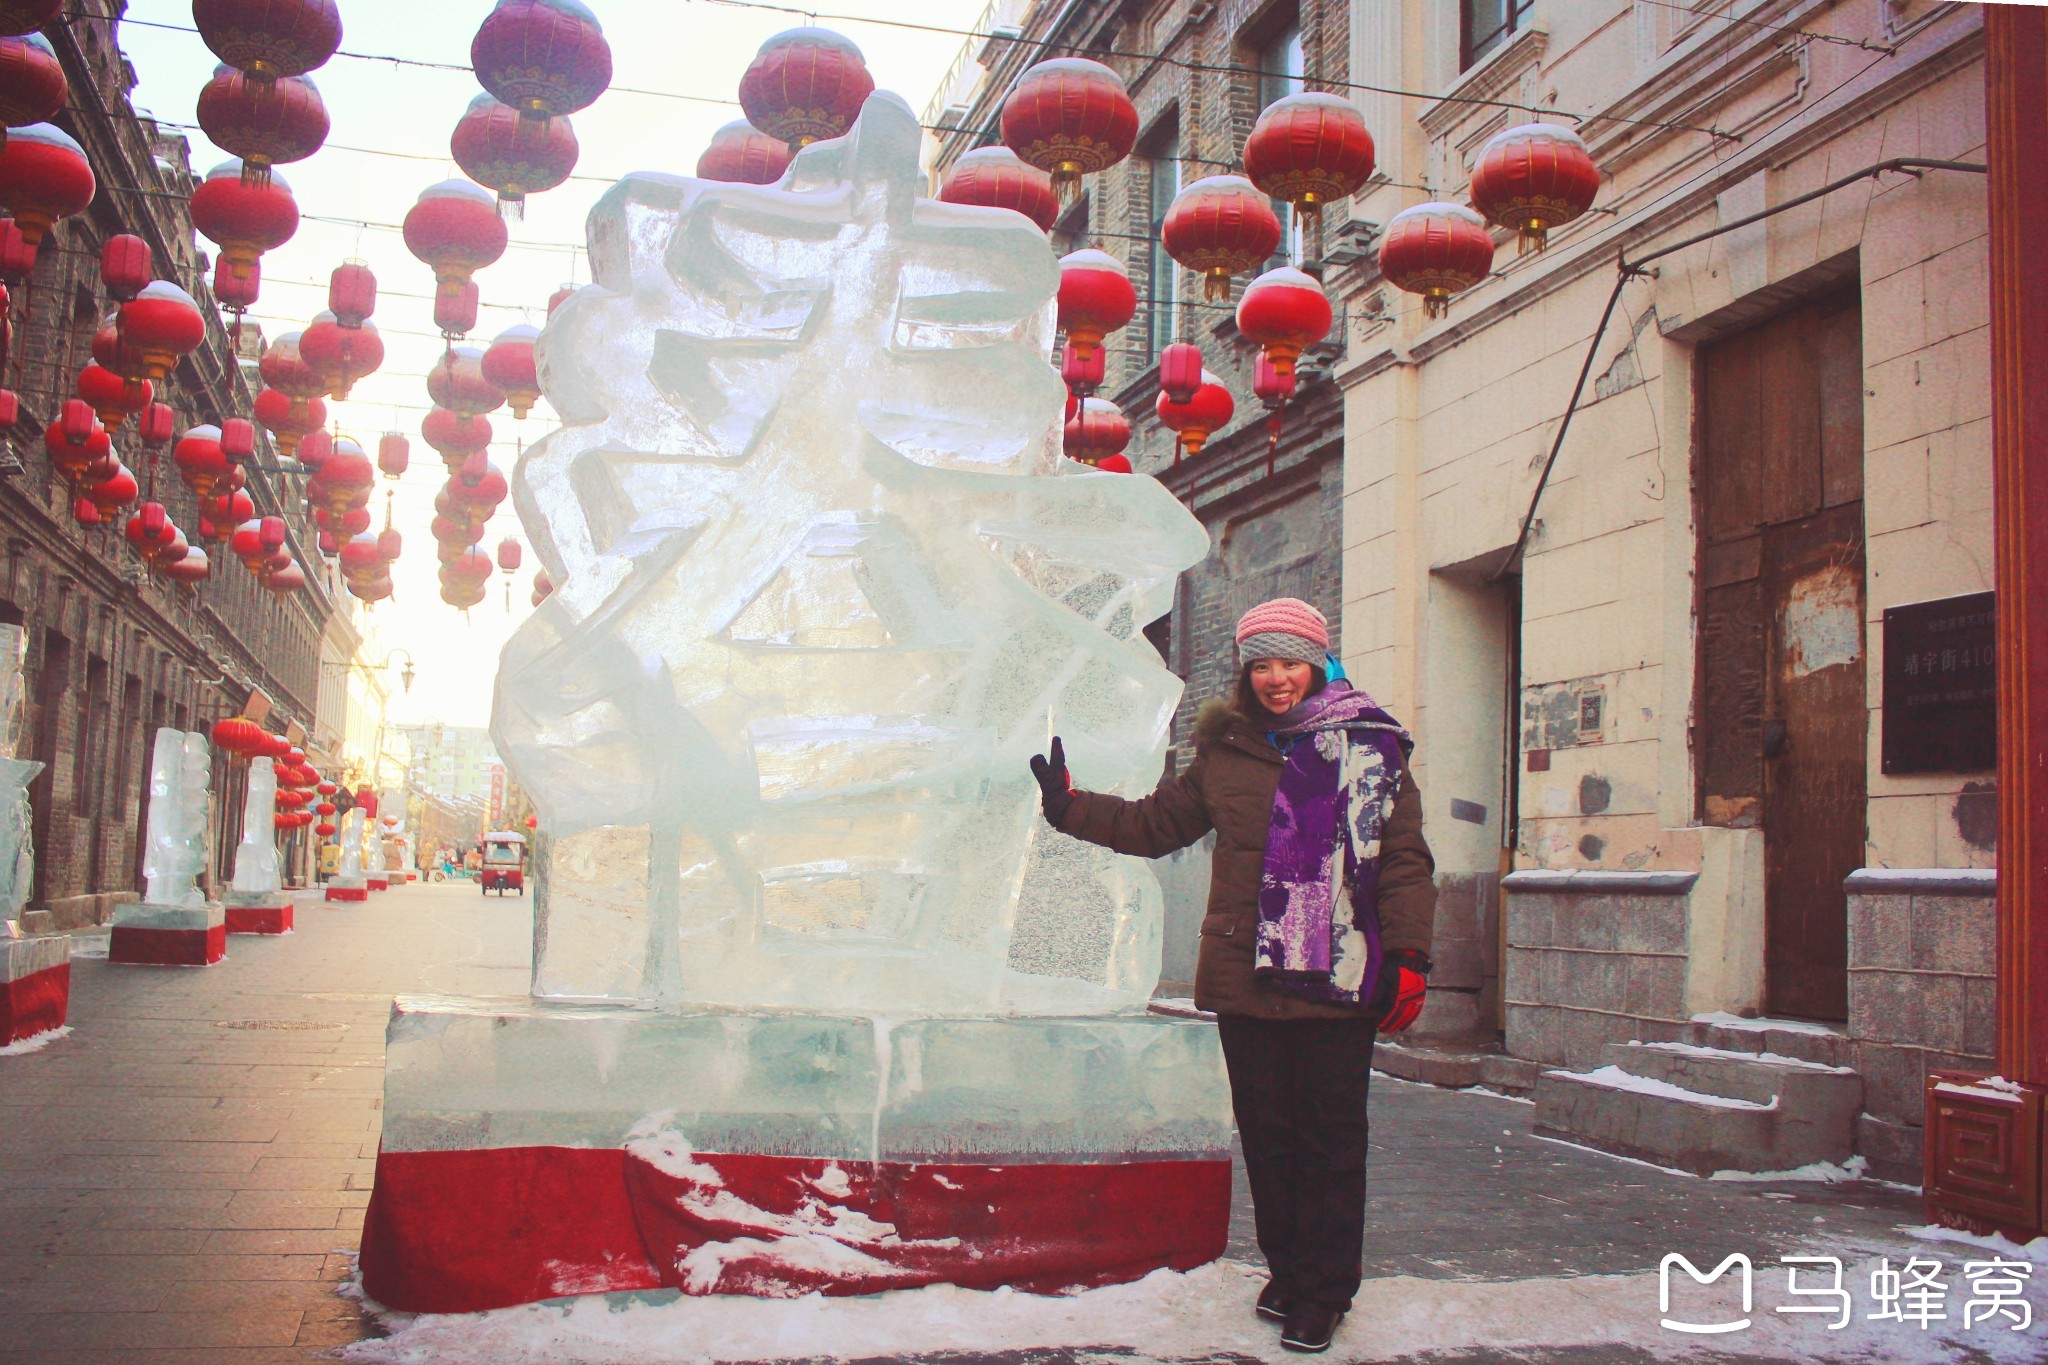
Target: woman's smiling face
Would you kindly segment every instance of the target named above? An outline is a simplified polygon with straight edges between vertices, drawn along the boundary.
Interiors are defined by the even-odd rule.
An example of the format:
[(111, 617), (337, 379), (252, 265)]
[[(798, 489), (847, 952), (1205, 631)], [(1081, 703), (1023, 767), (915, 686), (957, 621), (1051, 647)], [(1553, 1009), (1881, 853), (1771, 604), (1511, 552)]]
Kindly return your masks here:
[(1255, 695), (1267, 710), (1275, 715), (1287, 712), (1307, 697), (1313, 684), (1313, 665), (1296, 660), (1267, 658), (1253, 661), (1250, 668), (1250, 678)]

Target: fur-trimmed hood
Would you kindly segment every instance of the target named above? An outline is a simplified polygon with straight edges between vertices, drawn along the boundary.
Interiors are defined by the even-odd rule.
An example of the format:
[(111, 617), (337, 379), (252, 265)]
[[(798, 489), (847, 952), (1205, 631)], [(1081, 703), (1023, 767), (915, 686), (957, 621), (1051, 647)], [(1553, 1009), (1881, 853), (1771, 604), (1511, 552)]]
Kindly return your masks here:
[(1250, 721), (1228, 701), (1220, 698), (1211, 698), (1203, 703), (1198, 711), (1193, 736), (1198, 747), (1205, 746), (1220, 738), (1234, 721), (1250, 729)]

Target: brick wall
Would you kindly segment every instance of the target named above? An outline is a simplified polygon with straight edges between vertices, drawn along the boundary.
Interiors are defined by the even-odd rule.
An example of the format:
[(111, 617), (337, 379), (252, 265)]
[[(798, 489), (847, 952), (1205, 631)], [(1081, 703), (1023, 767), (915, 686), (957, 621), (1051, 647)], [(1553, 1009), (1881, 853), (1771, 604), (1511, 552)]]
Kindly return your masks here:
[(1605, 1044), (1632, 1041), (1672, 1041), (1683, 1037), (1690, 1016), (1686, 1006), (1688, 894), (1696, 879), (1692, 874), (1522, 871), (1507, 876), (1507, 948), (1504, 976), (1507, 1050), (1516, 1057), (1568, 1067), (1598, 1067)]

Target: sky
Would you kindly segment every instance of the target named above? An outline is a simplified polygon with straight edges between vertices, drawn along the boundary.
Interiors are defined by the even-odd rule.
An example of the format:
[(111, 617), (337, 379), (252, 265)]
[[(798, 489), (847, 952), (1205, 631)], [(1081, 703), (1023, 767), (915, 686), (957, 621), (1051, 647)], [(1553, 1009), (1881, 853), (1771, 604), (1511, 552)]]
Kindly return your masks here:
[[(443, 71), (339, 55), (313, 74), (332, 121), (326, 148), (307, 160), (280, 167), (303, 214), (294, 238), (262, 259), (262, 295), (249, 315), (269, 337), (300, 329), (324, 306), (332, 267), (353, 256), (369, 262), (381, 287), (375, 316), (387, 353), (381, 372), (357, 383), (348, 402), (330, 403), (335, 431), (356, 437), (372, 455), (381, 432), (400, 429), (412, 438), (412, 468), (396, 485), (381, 482), (371, 507), (381, 528), (387, 487), (406, 548), (394, 570), (394, 596), (368, 614), (383, 650), (409, 650), (418, 668), (409, 693), (401, 693), (393, 669), (392, 723), (437, 719), (460, 725), (486, 725), (498, 652), (529, 608), (535, 558), (508, 498), (483, 535), (487, 554), (509, 535), (526, 547), (524, 565), (509, 586), (496, 574), (484, 602), (465, 615), (439, 601), (435, 547), (427, 529), (445, 470), (417, 433), (428, 402), (423, 378), (443, 346), (431, 320), (432, 274), (392, 230), (309, 220), (304, 215), (396, 226), (425, 187), (460, 174), (448, 152), (448, 134), (480, 88), (467, 70)], [(613, 50), (615, 87), (571, 120), (582, 150), (574, 180), (528, 201), (524, 220), (509, 222), (513, 245), (499, 262), (477, 274), (483, 305), (469, 344), (482, 345), (516, 322), (544, 323), (547, 298), (562, 284), (589, 282), (581, 248), (587, 211), (614, 180), (636, 169), (688, 174), (714, 130), (741, 115), (734, 98), (739, 78), (763, 40), (812, 14), (859, 45), (879, 88), (896, 91), (921, 111), (968, 40), (960, 35), (861, 21), (914, 18), (919, 25), (965, 31), (976, 25), (987, 0), (833, 0), (824, 12), (715, 0), (590, 0)], [(217, 61), (193, 31), (185, 0), (131, 0), (120, 38), (139, 79), (132, 102), (166, 124), (189, 125), (193, 168), (201, 175), (226, 158), (196, 127), (195, 104)], [(342, 0), (343, 51), (467, 66), (470, 39), (492, 6), (489, 0)], [(503, 408), (490, 416), (496, 440), (491, 457), (509, 476), (520, 444), (540, 440), (556, 423), (545, 398), (523, 422)]]

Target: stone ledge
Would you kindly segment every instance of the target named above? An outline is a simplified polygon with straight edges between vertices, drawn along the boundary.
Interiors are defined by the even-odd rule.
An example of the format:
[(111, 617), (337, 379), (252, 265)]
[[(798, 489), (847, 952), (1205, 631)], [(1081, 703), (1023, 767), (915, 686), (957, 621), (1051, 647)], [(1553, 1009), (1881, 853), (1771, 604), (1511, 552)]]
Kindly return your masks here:
[(1996, 890), (1996, 869), (1938, 868), (1861, 868), (1850, 874), (1844, 881), (1844, 890), (1850, 894), (1873, 895), (1902, 895), (1993, 896)]
[(1690, 871), (1625, 871), (1525, 869), (1508, 874), (1500, 884), (1508, 892), (1528, 894), (1648, 895), (1683, 895), (1690, 891), (1698, 879), (1698, 873)]

